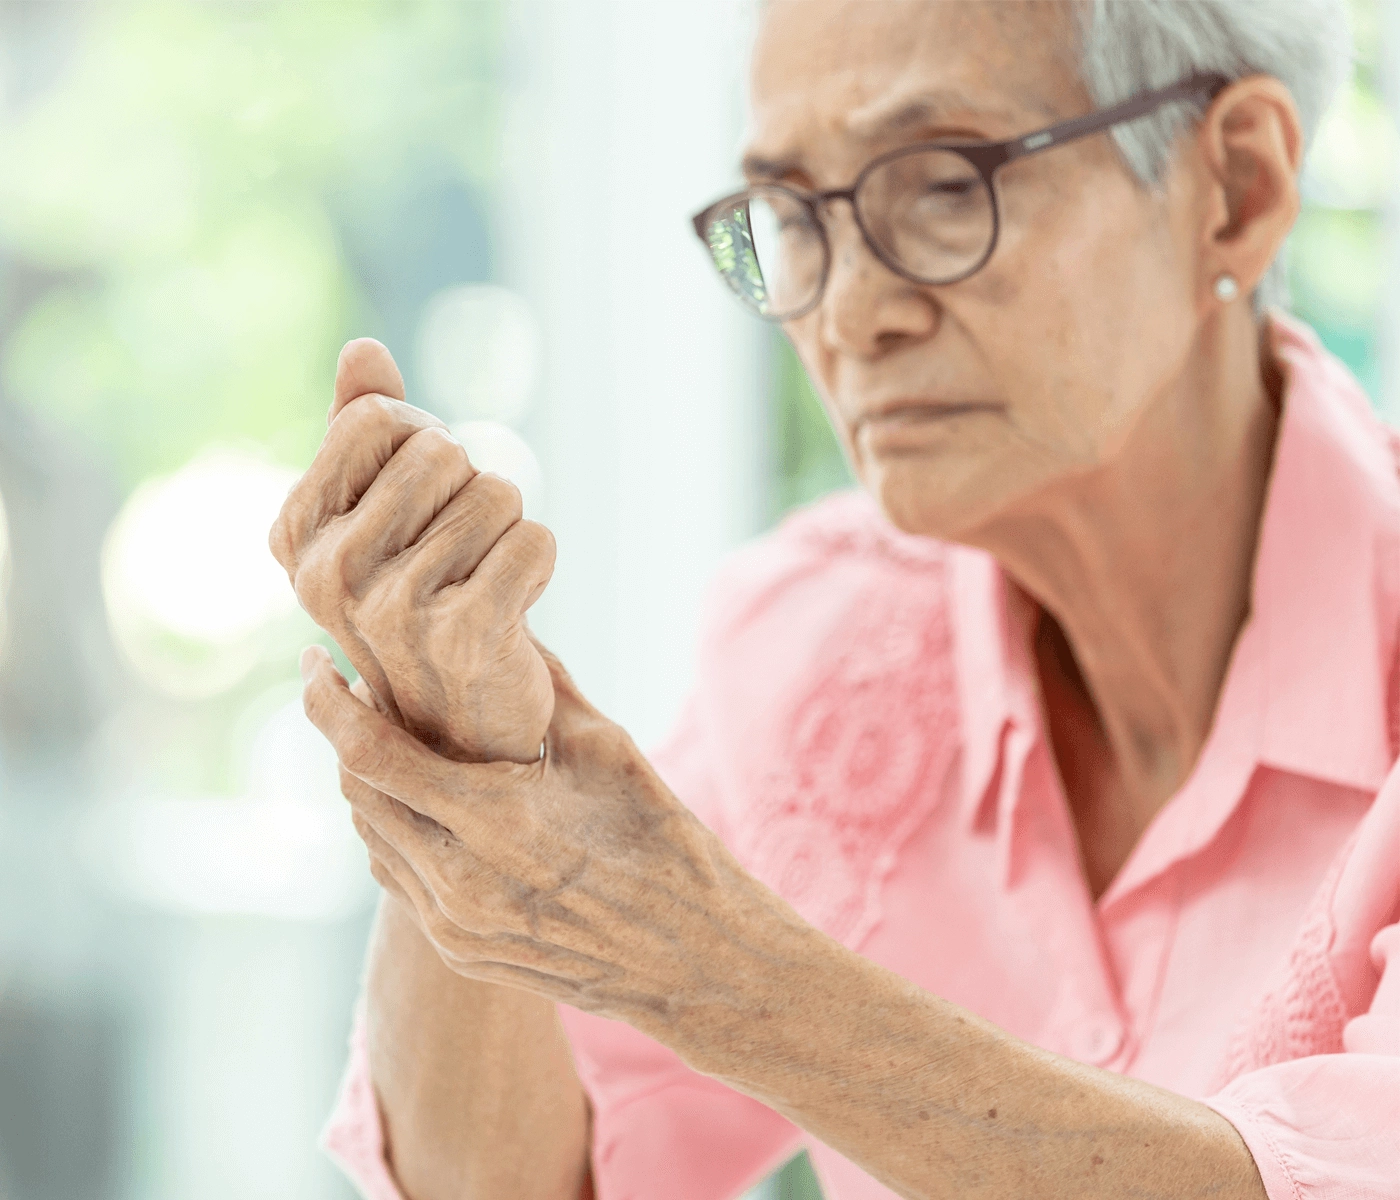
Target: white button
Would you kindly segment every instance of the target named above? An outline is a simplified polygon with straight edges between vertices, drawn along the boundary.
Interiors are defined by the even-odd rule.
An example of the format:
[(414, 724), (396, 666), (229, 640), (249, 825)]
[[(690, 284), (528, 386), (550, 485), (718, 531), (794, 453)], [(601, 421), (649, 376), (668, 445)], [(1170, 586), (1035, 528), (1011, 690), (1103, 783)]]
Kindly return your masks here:
[(1112, 1059), (1121, 1047), (1123, 1039), (1121, 1028), (1115, 1023), (1104, 1020), (1090, 1020), (1080, 1027), (1073, 1036), (1073, 1056), (1079, 1060), (1097, 1065), (1103, 1065)]

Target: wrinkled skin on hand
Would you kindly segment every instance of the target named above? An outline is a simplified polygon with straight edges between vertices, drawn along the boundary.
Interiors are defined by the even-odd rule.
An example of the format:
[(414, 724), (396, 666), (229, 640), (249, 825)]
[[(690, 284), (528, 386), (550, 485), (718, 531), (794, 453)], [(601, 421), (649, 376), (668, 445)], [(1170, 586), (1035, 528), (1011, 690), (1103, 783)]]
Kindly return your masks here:
[(347, 345), (340, 358), (328, 432), (310, 469), (292, 489), (270, 534), (270, 546), (308, 613), (342, 648), (368, 687), (367, 699), (423, 742), (450, 758), (467, 761), (535, 761), (554, 707), (549, 670), (529, 634), (525, 614), (548, 583), (554, 564), (554, 540), (544, 526), (522, 519), (519, 491), (506, 480), (477, 470), (440, 420), (405, 403), (402, 379), (386, 348), (364, 338)]
[(343, 794), (350, 800), (378, 882), (407, 905), (447, 966), (463, 976), (518, 988), (658, 1032), (672, 1020), (679, 1005), (738, 1011), (742, 1001), (696, 946), (762, 912), (798, 946), (813, 933), (785, 903), (746, 875), (723, 846), (667, 789), (623, 730), (590, 707), (553, 656), (546, 653), (557, 700), (542, 759), (530, 764), (451, 762), (433, 753), (354, 696), (324, 650), (314, 646), (303, 655), (306, 712), (339, 754)]

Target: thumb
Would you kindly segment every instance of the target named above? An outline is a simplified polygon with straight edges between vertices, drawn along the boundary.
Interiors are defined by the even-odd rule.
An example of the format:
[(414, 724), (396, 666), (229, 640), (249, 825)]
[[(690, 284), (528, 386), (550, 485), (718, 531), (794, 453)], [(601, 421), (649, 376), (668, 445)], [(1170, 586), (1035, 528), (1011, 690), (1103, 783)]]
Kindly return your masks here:
[(374, 393), (402, 401), (407, 398), (402, 376), (391, 354), (383, 344), (372, 338), (360, 338), (348, 342), (343, 348), (338, 359), (333, 400), (328, 416), (328, 425), (347, 404), (361, 396)]

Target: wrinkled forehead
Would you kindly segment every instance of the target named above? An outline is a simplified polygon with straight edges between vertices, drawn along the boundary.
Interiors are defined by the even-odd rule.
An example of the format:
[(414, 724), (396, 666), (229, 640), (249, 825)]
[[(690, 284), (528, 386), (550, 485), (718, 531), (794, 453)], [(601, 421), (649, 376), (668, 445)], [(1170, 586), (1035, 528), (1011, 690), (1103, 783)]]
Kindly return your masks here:
[(1086, 109), (1087, 101), (1076, 71), (1072, 0), (774, 0), (765, 11), (754, 50), (747, 160), (768, 163), (862, 150), (911, 136), (1005, 137)]

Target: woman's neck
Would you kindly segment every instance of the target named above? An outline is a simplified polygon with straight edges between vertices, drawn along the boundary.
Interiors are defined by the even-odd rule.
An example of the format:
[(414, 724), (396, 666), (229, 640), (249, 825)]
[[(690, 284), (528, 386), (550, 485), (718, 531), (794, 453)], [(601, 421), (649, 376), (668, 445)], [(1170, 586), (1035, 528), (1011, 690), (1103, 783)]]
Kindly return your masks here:
[(1151, 819), (1188, 777), (1207, 738), (1237, 634), (1248, 616), (1253, 564), (1278, 422), (1279, 379), (1243, 307), (1207, 325), (1185, 371), (1146, 411), (1109, 462), (1029, 498), (982, 531), (978, 539), (1042, 611), (1034, 641), (1048, 730), (1077, 822), (1086, 865), (1096, 896), (1103, 891)]

